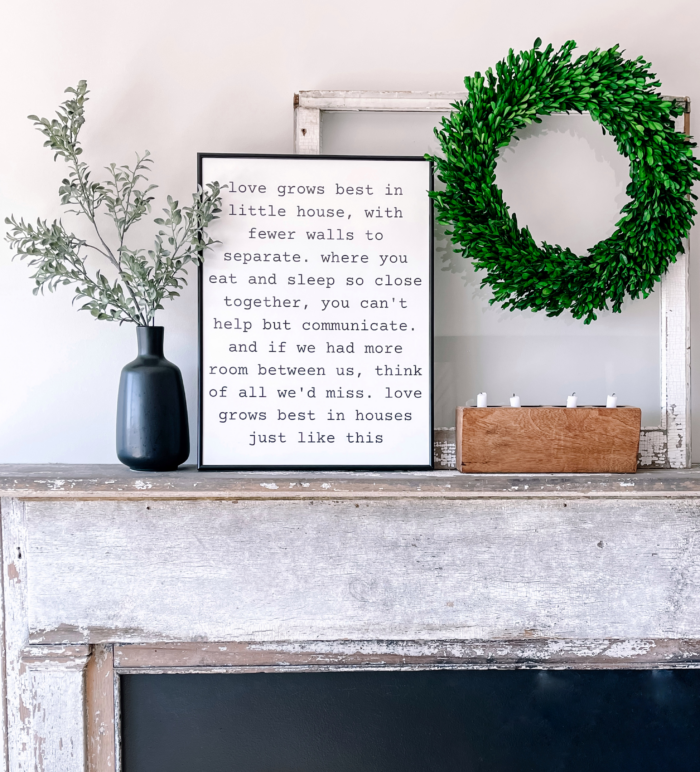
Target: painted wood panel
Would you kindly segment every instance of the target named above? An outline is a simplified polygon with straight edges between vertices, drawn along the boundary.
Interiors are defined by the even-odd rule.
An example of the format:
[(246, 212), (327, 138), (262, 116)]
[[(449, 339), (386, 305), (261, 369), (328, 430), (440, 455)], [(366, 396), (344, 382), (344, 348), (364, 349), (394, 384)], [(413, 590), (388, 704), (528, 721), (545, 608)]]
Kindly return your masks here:
[(26, 537), (24, 504), (18, 500), (2, 499), (2, 527), (3, 585), (5, 612), (5, 679), (7, 720), (8, 770), (15, 772), (32, 770), (34, 745), (29, 720), (32, 710), (31, 676), (21, 662), (22, 653), (28, 642), (28, 627), (26, 597), (27, 580), (26, 575)]
[(30, 739), (27, 762), (29, 766), (17, 768), (41, 772), (86, 772), (85, 684), (84, 675), (85, 666), (90, 653), (88, 646), (68, 646), (64, 647), (27, 647), (22, 654), (21, 668), (28, 676), (27, 690), (21, 697), (29, 710), (24, 719)]
[(26, 501), (28, 538), (28, 620), (32, 642), (74, 642), (239, 641), (365, 639), (662, 638), (700, 637), (700, 542), (698, 501), (638, 500), (376, 500), (140, 502)]
[(89, 646), (29, 647), (26, 595), (27, 581), (26, 513), (22, 502), (5, 498), (1, 500), (2, 523), (3, 589), (5, 604), (5, 666), (2, 672), (6, 698), (7, 769), (11, 772), (85, 772), (86, 733), (85, 728), (84, 670), (89, 654)]
[(579, 669), (673, 667), (682, 668), (697, 667), (700, 663), (700, 642), (695, 640), (611, 639), (545, 639), (541, 640), (486, 641), (356, 641), (229, 643), (118, 644), (114, 650), (114, 663), (118, 673), (161, 672), (245, 672), (289, 670), (388, 669), (488, 669), (556, 668)]
[(87, 755), (87, 772), (114, 772), (115, 768), (115, 678), (113, 666), (113, 647), (109, 645), (96, 645), (86, 667), (86, 701)]

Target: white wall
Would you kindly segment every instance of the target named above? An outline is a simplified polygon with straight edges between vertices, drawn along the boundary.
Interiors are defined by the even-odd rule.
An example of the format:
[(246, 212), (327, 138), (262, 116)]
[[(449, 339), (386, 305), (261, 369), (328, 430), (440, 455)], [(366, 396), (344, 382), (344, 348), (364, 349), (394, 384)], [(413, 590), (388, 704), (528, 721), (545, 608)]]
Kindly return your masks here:
[[(58, 217), (56, 190), (64, 173), (24, 116), (30, 113), (50, 115), (62, 98), (63, 89), (85, 77), (93, 90), (85, 133), (86, 158), (97, 169), (110, 161), (129, 162), (135, 150), (150, 149), (156, 161), (155, 177), (163, 192), (186, 198), (196, 182), (195, 152), (292, 152), (292, 95), (301, 88), (459, 90), (465, 75), (492, 65), (511, 48), (528, 48), (537, 36), (556, 45), (573, 36), (583, 51), (620, 42), (631, 58), (641, 54), (652, 61), (667, 93), (700, 97), (700, 54), (695, 37), (700, 24), (700, 4), (689, 1), (599, 0), (482, 3), (471, 0), (356, 0), (352, 4), (328, 0), (262, 0), (252, 3), (201, 0), (197, 3), (124, 0), (110, 5), (79, 0), (30, 0), (3, 6), (3, 44), (0, 48), (0, 91), (3, 95), (0, 153), (0, 215)], [(12, 261), (4, 243), (0, 257), (0, 462), (113, 462), (116, 393), (120, 369), (135, 354), (135, 332), (75, 312), (67, 288), (45, 297), (32, 297), (27, 265)], [(196, 400), (196, 296), (194, 284), (156, 320), (166, 327), (166, 355), (182, 367), (187, 386), (193, 426)], [(635, 310), (619, 324), (625, 335), (650, 338), (649, 313)], [(533, 137), (516, 153), (522, 171), (544, 151)], [(522, 217), (551, 228), (546, 196)], [(475, 321), (468, 315), (445, 326), (445, 337), (469, 334), (458, 327)], [(639, 379), (649, 382), (659, 365), (650, 349)], [(437, 291), (454, 292), (461, 276), (444, 274)], [(546, 337), (548, 320), (537, 318), (526, 323)], [(610, 164), (601, 155), (596, 186)], [(605, 212), (589, 211), (605, 228)], [(693, 295), (697, 295), (699, 273), (693, 269)], [(700, 419), (700, 401), (696, 399), (695, 427)], [(615, 332), (603, 321), (606, 339)], [(463, 402), (463, 394), (445, 397)]]

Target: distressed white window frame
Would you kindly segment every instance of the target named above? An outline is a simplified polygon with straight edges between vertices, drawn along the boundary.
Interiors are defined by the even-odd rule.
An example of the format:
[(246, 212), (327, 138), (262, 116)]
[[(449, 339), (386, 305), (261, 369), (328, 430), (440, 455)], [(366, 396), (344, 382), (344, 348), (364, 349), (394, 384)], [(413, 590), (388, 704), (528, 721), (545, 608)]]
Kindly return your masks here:
[[(643, 427), (641, 431), (639, 459), (640, 467), (671, 468), (687, 468), (691, 465), (690, 406), (690, 319), (689, 296), (689, 245), (686, 239), (685, 253), (680, 255), (662, 279), (660, 290), (660, 396), (661, 420), (659, 426)], [(336, 91), (300, 91), (294, 98), (294, 149), (296, 153), (316, 155), (321, 153), (321, 113), (349, 111), (389, 112), (450, 112), (452, 103), (465, 97), (465, 92)], [(436, 428), (435, 445), (436, 466), (441, 469), (454, 465), (454, 435)], [(682, 104), (685, 112), (677, 128), (689, 135), (690, 123), (690, 100), (686, 97), (666, 97)]]

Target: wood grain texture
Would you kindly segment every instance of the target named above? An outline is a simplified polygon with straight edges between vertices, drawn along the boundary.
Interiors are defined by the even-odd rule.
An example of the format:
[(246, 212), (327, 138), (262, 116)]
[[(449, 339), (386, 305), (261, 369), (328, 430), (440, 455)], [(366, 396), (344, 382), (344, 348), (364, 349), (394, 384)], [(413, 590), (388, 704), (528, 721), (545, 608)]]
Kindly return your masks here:
[(689, 277), (689, 241), (684, 240), (685, 253), (678, 256), (675, 263), (671, 264), (661, 280), (660, 336), (661, 340), (661, 368), (662, 428), (666, 435), (665, 442), (666, 454), (661, 465), (673, 468), (685, 468), (691, 465), (690, 408), (690, 348)]
[(7, 721), (8, 769), (12, 772), (33, 770), (36, 746), (31, 732), (30, 719), (33, 708), (33, 697), (30, 674), (21, 661), (23, 651), (28, 643), (28, 623), (26, 597), (27, 582), (25, 509), (23, 503), (12, 499), (3, 499), (2, 504), (3, 585), (5, 608), (5, 658)]
[(115, 750), (116, 740), (114, 688), (113, 647), (109, 645), (96, 645), (86, 668), (86, 713), (87, 735), (87, 772), (115, 772)]
[(306, 107), (297, 106), (295, 101), (294, 118), (294, 151), (296, 154), (313, 155), (318, 155), (321, 151), (321, 143), (320, 124), (321, 118), (319, 109)]
[(435, 470), (447, 470), (456, 468), (456, 458), (455, 427), (442, 427), (434, 429), (433, 454), (433, 466)]
[[(381, 91), (363, 90), (304, 90), (295, 95), (294, 103), (295, 107), (328, 111), (375, 111), (416, 112), (450, 112), (453, 103), (467, 98), (466, 91), (399, 91), (385, 90)], [(679, 102), (683, 107), (686, 115), (690, 115), (690, 101), (687, 97), (663, 96), (666, 100)]]
[(554, 407), (521, 407), (465, 408), (456, 409), (457, 462), (460, 472), (477, 473), (622, 473), (636, 473), (642, 411), (638, 408), (623, 407), (612, 409), (593, 407), (568, 408)]
[(85, 738), (84, 669), (89, 650), (87, 646), (28, 647), (26, 512), (22, 502), (4, 499), (2, 503), (2, 529), (3, 583), (5, 603), (5, 677), (7, 716), (8, 769), (12, 772), (85, 772)]
[(187, 501), (210, 500), (288, 500), (391, 499), (404, 500), (423, 499), (448, 500), (455, 499), (606, 498), (700, 498), (700, 466), (682, 470), (658, 469), (640, 470), (636, 475), (598, 474), (462, 474), (456, 471), (394, 473), (324, 472), (198, 472), (195, 467), (184, 467), (172, 473), (136, 473), (121, 465), (0, 465), (0, 494), (18, 500), (176, 500)]
[(29, 688), (26, 694), (31, 712), (30, 721), (30, 745), (27, 751), (27, 766), (19, 766), (15, 769), (36, 772), (85, 772), (84, 678), (82, 672), (69, 671), (63, 672), (54, 672), (43, 670), (29, 672)]
[[(6, 683), (6, 647), (5, 624), (4, 581), (0, 579), (0, 772), (8, 772), (7, 706)], [(0, 519), (5, 507), (8, 511), (12, 505), (10, 501), (0, 498)], [(2, 535), (0, 529), (0, 554), (2, 554)]]
[(85, 772), (86, 764), (85, 690), (84, 673), (89, 654), (89, 646), (44, 647), (26, 647), (20, 660), (28, 676), (27, 704), (30, 708), (30, 714), (26, 719), (31, 740), (29, 751), (29, 769), (39, 772)]
[(160, 672), (166, 673), (197, 672), (252, 672), (295, 669), (322, 670), (349, 669), (400, 669), (453, 668), (484, 669), (559, 668), (578, 669), (675, 667), (687, 668), (700, 666), (700, 640), (602, 639), (545, 639), (539, 640), (487, 641), (412, 641), (408, 640), (299, 642), (229, 643), (119, 644), (114, 647), (114, 663), (119, 673)]
[(455, 101), (466, 98), (466, 92), (445, 92), (441, 91), (425, 92), (397, 91), (357, 91), (311, 90), (313, 91), (299, 91), (297, 104), (303, 109), (313, 109), (319, 111), (373, 111), (416, 112), (450, 112), (451, 106)]
[(35, 645), (29, 645), (22, 650), (20, 657), (20, 664), (33, 672), (45, 671), (49, 672), (74, 671), (82, 672), (86, 668), (91, 652), (91, 647), (87, 645), (53, 645), (49, 646)]
[(287, 501), (187, 502), (169, 501), (26, 501), (30, 545), (27, 613), (32, 643), (173, 642), (370, 639), (499, 640), (542, 638), (700, 638), (700, 502), (694, 500), (485, 500)]

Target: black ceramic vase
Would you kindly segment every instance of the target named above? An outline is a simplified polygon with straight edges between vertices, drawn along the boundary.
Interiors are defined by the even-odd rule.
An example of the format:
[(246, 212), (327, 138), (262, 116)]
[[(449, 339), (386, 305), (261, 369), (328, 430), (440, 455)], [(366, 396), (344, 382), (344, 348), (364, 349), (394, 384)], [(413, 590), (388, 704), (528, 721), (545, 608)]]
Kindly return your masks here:
[(117, 454), (120, 461), (132, 469), (140, 471), (173, 471), (189, 457), (189, 432), (185, 393), (181, 373), (178, 367), (165, 359), (163, 352), (164, 328), (139, 326), (137, 330), (138, 357), (123, 368), (119, 386), (117, 417)]

